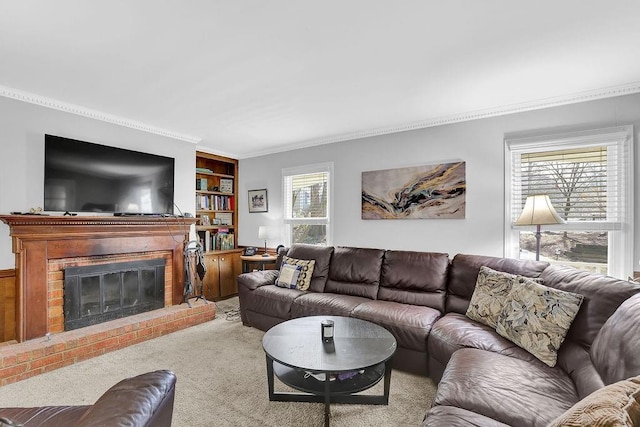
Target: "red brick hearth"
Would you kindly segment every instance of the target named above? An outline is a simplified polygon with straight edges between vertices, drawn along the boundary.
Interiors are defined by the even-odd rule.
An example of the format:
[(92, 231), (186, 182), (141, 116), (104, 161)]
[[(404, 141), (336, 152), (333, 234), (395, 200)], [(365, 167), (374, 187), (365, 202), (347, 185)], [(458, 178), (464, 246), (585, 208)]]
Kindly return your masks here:
[(175, 305), (152, 311), (75, 330), (53, 334), (49, 338), (43, 337), (19, 343), (11, 342), (0, 344), (0, 387), (12, 383), (116, 350), (196, 325), (214, 319), (216, 311), (215, 304), (192, 300), (190, 309), (186, 304)]

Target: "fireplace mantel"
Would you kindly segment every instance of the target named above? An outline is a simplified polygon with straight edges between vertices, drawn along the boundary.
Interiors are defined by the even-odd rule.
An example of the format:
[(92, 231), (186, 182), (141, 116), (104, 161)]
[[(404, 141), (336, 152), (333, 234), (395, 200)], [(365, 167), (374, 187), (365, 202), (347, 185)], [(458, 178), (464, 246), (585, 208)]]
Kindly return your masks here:
[(47, 277), (49, 260), (64, 258), (129, 254), (159, 251), (171, 251), (173, 262), (173, 277), (172, 302), (177, 305), (182, 301), (184, 280), (183, 248), (188, 236), (190, 226), (196, 219), (190, 218), (132, 216), (114, 217), (108, 216), (58, 216), (36, 215), (0, 215), (0, 220), (9, 225), (12, 239), (12, 249), (16, 257), (17, 307), (16, 311), (17, 337), (19, 342), (43, 336), (48, 332), (47, 301)]

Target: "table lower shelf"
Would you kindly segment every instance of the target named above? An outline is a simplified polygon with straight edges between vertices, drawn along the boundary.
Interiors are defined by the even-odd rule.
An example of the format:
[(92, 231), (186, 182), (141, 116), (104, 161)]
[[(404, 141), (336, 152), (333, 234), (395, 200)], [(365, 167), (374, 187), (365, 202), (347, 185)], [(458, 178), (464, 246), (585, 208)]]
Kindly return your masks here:
[[(358, 373), (351, 378), (330, 380), (329, 388), (332, 401), (336, 401), (333, 396), (340, 395), (348, 395), (360, 392), (368, 389), (372, 387), (384, 378), (385, 370), (385, 363), (380, 363), (377, 365), (364, 369), (362, 373)], [(304, 370), (288, 367), (274, 361), (273, 366), (274, 374), (280, 381), (294, 389), (320, 396), (324, 396), (326, 386), (325, 382), (307, 374)]]

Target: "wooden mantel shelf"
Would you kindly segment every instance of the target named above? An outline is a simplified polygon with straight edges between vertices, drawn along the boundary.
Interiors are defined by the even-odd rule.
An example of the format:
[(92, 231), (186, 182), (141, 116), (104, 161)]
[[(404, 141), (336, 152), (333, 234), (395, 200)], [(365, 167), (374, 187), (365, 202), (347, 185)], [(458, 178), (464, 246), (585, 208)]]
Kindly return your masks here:
[(43, 336), (48, 332), (47, 323), (47, 264), (50, 259), (96, 256), (116, 254), (128, 254), (157, 251), (171, 251), (173, 262), (173, 287), (172, 298), (173, 304), (179, 304), (182, 300), (184, 280), (183, 248), (188, 236), (190, 225), (196, 222), (193, 218), (131, 216), (57, 216), (35, 215), (0, 215), (0, 220), (9, 225), (12, 239), (12, 249), (16, 257), (17, 304), (16, 317), (18, 342)]

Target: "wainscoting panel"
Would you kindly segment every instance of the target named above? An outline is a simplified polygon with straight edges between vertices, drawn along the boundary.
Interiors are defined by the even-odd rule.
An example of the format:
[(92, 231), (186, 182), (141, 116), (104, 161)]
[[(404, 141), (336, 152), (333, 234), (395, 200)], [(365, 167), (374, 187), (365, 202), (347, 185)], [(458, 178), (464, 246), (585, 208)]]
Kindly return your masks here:
[(10, 270), (0, 270), (0, 343), (11, 341), (16, 339), (16, 278), (15, 269)]

